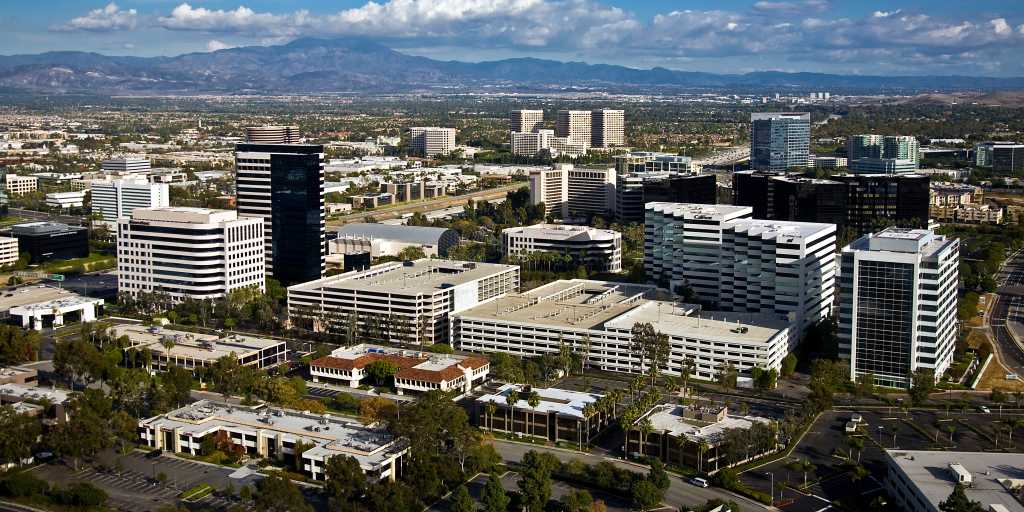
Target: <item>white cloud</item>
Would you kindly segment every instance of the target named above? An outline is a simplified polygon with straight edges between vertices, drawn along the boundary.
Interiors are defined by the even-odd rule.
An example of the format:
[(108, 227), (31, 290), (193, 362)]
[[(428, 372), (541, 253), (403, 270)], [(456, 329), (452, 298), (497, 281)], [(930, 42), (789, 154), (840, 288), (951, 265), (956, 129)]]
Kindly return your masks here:
[(1011, 35), (1013, 31), (1012, 27), (1008, 24), (1005, 18), (998, 18), (992, 20), (989, 22), (993, 29), (996, 34), (1002, 36)]
[(233, 10), (213, 10), (202, 7), (195, 8), (187, 3), (182, 3), (173, 9), (169, 15), (158, 19), (159, 26), (171, 30), (179, 30), (232, 33), (286, 35), (298, 35), (310, 24), (309, 11), (301, 10), (288, 14), (258, 13), (247, 7), (241, 6)]
[(207, 47), (208, 52), (212, 52), (220, 50), (233, 48), (236, 46), (216, 39), (212, 39), (207, 42), (206, 48)]
[(111, 2), (104, 7), (91, 10), (84, 16), (74, 18), (64, 24), (52, 28), (58, 31), (82, 31), (105, 32), (119, 30), (132, 30), (137, 26), (138, 14), (135, 9), (121, 10), (115, 3)]
[(903, 10), (898, 9), (893, 11), (874, 11), (871, 17), (878, 18), (885, 18), (896, 15), (900, 14)]

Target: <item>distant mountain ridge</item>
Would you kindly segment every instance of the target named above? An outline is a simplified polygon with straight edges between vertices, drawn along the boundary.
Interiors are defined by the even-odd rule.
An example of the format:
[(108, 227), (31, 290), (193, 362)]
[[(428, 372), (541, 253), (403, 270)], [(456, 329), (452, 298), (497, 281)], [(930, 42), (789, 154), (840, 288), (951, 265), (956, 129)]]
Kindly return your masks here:
[(684, 89), (691, 88), (766, 90), (770, 88), (936, 91), (1024, 89), (1024, 77), (1005, 78), (954, 76), (903, 76), (895, 77), (809, 73), (757, 72), (742, 74), (719, 74), (658, 68), (638, 69), (613, 65), (520, 58), (474, 63), (438, 60), (408, 55), (367, 40), (349, 39), (322, 40), (308, 38), (277, 46), (249, 46), (169, 57), (123, 57), (84, 52), (65, 51), (28, 55), (0, 56), (0, 89), (24, 93), (175, 94), (292, 94), (338, 92), (397, 92), (443, 88), (471, 89), (484, 86), (498, 86), (515, 89), (604, 88), (641, 91), (653, 88)]

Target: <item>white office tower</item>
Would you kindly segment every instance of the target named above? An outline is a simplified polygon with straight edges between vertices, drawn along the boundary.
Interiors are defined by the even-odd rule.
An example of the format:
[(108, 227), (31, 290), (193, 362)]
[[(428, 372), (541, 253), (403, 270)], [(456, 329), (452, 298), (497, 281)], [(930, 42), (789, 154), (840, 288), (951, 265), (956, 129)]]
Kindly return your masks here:
[(922, 229), (888, 228), (879, 233), (865, 235), (842, 249), (838, 327), (840, 356), (849, 361), (851, 381), (863, 375), (873, 375), (876, 385), (906, 388), (909, 384), (908, 375), (919, 370), (933, 370), (937, 381), (949, 367), (953, 356), (957, 332), (957, 298), (959, 255), (959, 241)]
[(553, 130), (539, 130), (535, 132), (512, 132), (510, 136), (512, 154), (523, 156), (535, 156), (545, 150), (550, 150), (551, 146), (551, 139), (555, 137)]
[(603, 148), (619, 146), (623, 146), (625, 143), (624, 131), (625, 127), (623, 110), (613, 110), (603, 109), (591, 111), (592, 123), (591, 146), (596, 147)]
[(556, 136), (567, 138), (569, 144), (585, 146), (589, 148), (592, 140), (592, 119), (590, 111), (570, 110), (561, 110), (557, 112), (556, 125)]
[(577, 217), (584, 217), (592, 215), (609, 215), (614, 212), (616, 173), (614, 168), (602, 169), (576, 168), (570, 164), (556, 164), (551, 169), (535, 170), (529, 174), (531, 204), (544, 203), (546, 213), (564, 218)]
[(125, 179), (106, 182), (100, 181), (93, 182), (91, 188), (92, 212), (101, 214), (103, 222), (116, 223), (119, 217), (132, 217), (132, 212), (138, 208), (159, 208), (169, 206), (169, 185), (165, 183), (151, 183), (144, 179)]
[(263, 219), (258, 217), (239, 218), (236, 211), (177, 207), (136, 209), (131, 218), (123, 217), (118, 220), (117, 252), (118, 256), (118, 292), (134, 297), (141, 293), (166, 293), (175, 303), (187, 299), (216, 299), (236, 289), (250, 287), (265, 291), (264, 279)]
[(543, 110), (512, 110), (510, 113), (510, 132), (523, 133), (530, 133), (540, 131), (543, 127)]
[(836, 267), (836, 226), (832, 224), (748, 219), (729, 221), (724, 228), (720, 261), (719, 307), (725, 311), (769, 314), (773, 312), (778, 317), (797, 324), (799, 332), (831, 315), (835, 291)]
[(648, 280), (673, 291), (683, 287), (689, 287), (697, 297), (710, 303), (719, 303), (720, 263), (723, 232), (730, 221), (752, 217), (752, 208), (743, 206), (650, 202), (645, 205), (645, 271)]
[(532, 226), (513, 227), (502, 230), (501, 236), (504, 254), (509, 257), (512, 262), (528, 260), (531, 254), (542, 253), (555, 253), (570, 256), (576, 265), (583, 265), (595, 272), (621, 272), (622, 238), (620, 232), (584, 226), (560, 224), (537, 224)]
[(106, 173), (125, 174), (134, 174), (139, 173), (144, 174), (151, 170), (151, 164), (148, 158), (137, 156), (119, 156), (102, 161), (101, 166), (101, 170)]
[(246, 139), (246, 143), (259, 144), (297, 144), (301, 142), (300, 132), (298, 126), (271, 126), (248, 127), (245, 129)]
[(422, 156), (431, 157), (437, 155), (446, 155), (451, 153), (455, 148), (456, 136), (457, 130), (454, 128), (430, 127), (413, 127), (409, 129), (410, 137), (410, 147), (413, 152)]

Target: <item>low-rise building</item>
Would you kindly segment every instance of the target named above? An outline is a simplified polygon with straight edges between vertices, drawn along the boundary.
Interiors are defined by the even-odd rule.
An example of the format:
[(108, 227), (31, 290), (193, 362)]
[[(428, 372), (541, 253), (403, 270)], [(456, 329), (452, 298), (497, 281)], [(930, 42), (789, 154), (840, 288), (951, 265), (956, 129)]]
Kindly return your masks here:
[[(494, 392), (478, 397), (475, 402), (475, 414), (478, 426), (483, 429), (543, 438), (554, 443), (561, 441), (582, 445), (588, 443), (603, 431), (610, 423), (610, 416), (596, 407), (604, 395), (554, 388), (536, 388), (528, 385), (507, 383)], [(539, 402), (535, 408), (529, 404), (530, 394), (536, 392)], [(510, 396), (514, 391), (516, 400), (510, 404)], [(493, 412), (487, 411), (493, 407)]]
[(391, 204), (395, 201), (393, 194), (387, 193), (372, 193), (356, 195), (348, 197), (354, 209), (363, 208), (374, 208)]
[(1002, 208), (997, 207), (985, 204), (973, 204), (965, 203), (965, 204), (942, 206), (931, 206), (929, 210), (931, 219), (943, 222), (985, 224), (1002, 224), (1004, 220), (1004, 212)]
[(980, 503), (983, 510), (994, 512), (1024, 512), (1024, 506), (1018, 497), (1024, 482), (1020, 473), (1021, 453), (961, 452), (918, 450), (885, 450), (888, 471), (885, 480), (885, 488), (897, 509), (909, 512), (939, 512), (941, 503), (951, 495), (956, 484), (962, 484), (968, 500)]
[[(730, 461), (726, 455), (727, 431), (734, 429), (750, 430), (758, 425), (762, 428), (769, 428), (771, 421), (765, 418), (753, 416), (730, 414), (726, 407), (713, 404), (699, 404), (687, 405), (666, 404), (656, 406), (635, 421), (626, 434), (627, 453), (637, 456), (654, 456), (668, 464), (676, 464), (701, 470), (710, 475), (721, 469), (739, 464), (774, 451), (777, 447), (772, 433), (770, 442), (761, 448), (745, 451), (742, 459)], [(642, 432), (642, 425), (648, 421), (652, 427), (649, 433)]]
[(846, 168), (848, 165), (848, 159), (843, 157), (827, 156), (811, 156), (811, 167), (818, 169), (835, 169)]
[(86, 191), (82, 190), (78, 191), (58, 192), (50, 192), (45, 195), (45, 203), (47, 207), (59, 209), (82, 208), (85, 202)]
[(528, 259), (530, 254), (541, 253), (554, 253), (569, 256), (576, 265), (584, 265), (592, 271), (601, 272), (619, 272), (623, 269), (621, 264), (622, 250), (622, 236), (618, 231), (598, 229), (587, 226), (552, 224), (538, 224), (530, 226), (507, 228), (502, 231), (502, 245), (504, 254), (513, 259)]
[(0, 384), (6, 384), (10, 383), (19, 384), (29, 384), (37, 381), (38, 371), (34, 368), (14, 366), (8, 367), (0, 367)]
[(212, 367), (220, 358), (227, 356), (235, 358), (240, 366), (248, 366), (259, 369), (274, 367), (287, 361), (287, 346), (283, 340), (246, 336), (235, 333), (225, 336), (221, 336), (164, 329), (131, 324), (119, 324), (110, 329), (116, 338), (127, 336), (130, 342), (127, 348), (139, 352), (146, 350), (152, 356), (146, 368), (152, 372), (164, 372), (171, 366), (177, 366), (194, 372), (198, 368)]
[(13, 225), (10, 230), (11, 236), (18, 240), (19, 251), (30, 253), (30, 263), (35, 264), (47, 261), (61, 259), (83, 258), (89, 256), (88, 231), (85, 227), (75, 226), (52, 222), (42, 221)]
[(930, 204), (933, 206), (940, 206), (944, 207), (957, 206), (963, 204), (981, 204), (984, 200), (984, 192), (981, 187), (965, 184), (944, 183), (940, 182), (933, 182), (930, 186)]
[(446, 257), (450, 249), (458, 244), (460, 239), (458, 232), (452, 229), (423, 226), (411, 226), (374, 223), (349, 223), (340, 227), (337, 232), (337, 238), (329, 241), (329, 253), (333, 254), (369, 251), (374, 258), (385, 256), (396, 256), (407, 247), (420, 247), (427, 257), (434, 256)]
[(503, 352), (524, 357), (558, 354), (563, 346), (580, 353), (590, 367), (603, 370), (630, 373), (648, 373), (647, 362), (634, 348), (631, 330), (636, 324), (650, 323), (655, 330), (669, 336), (670, 353), (658, 371), (672, 375), (681, 375), (683, 361), (691, 357), (696, 365), (692, 375), (709, 380), (716, 378), (724, 366), (731, 364), (744, 377), (755, 367), (779, 371), (782, 360), (790, 349), (791, 338), (797, 335), (795, 324), (766, 315), (698, 311), (697, 307), (653, 299), (658, 293), (654, 286), (575, 279), (556, 281), (521, 294), (509, 294), (494, 301), (453, 314), (452, 326), (457, 346), (463, 350), (478, 352)]
[(431, 127), (409, 127), (410, 145), (411, 151), (416, 154), (427, 157), (432, 157), (438, 155), (447, 155), (454, 151), (457, 131), (455, 128)]
[(21, 195), (36, 191), (38, 188), (38, 178), (34, 176), (25, 176), (8, 173), (4, 176), (5, 182), (5, 188), (8, 193), (12, 195)]
[(390, 194), (394, 197), (396, 202), (401, 202), (440, 197), (445, 195), (445, 187), (442, 183), (434, 182), (417, 181), (415, 182), (393, 183), (382, 183), (380, 187), (380, 192)]
[(0, 266), (15, 264), (18, 260), (19, 256), (19, 250), (18, 239), (13, 237), (4, 237), (0, 236)]
[[(218, 436), (243, 450), (249, 456), (295, 462), (296, 457), (301, 457), (302, 472), (315, 480), (325, 480), (324, 465), (333, 456), (349, 456), (355, 458), (369, 481), (394, 480), (400, 470), (403, 458), (408, 451), (408, 443), (403, 439), (397, 439), (379, 426), (362, 424), (357, 421), (324, 414), (314, 414), (264, 405), (247, 406), (202, 400), (162, 415), (156, 416), (139, 422), (140, 440), (151, 448), (192, 455), (200, 455), (203, 441)], [(295, 450), (297, 443), (310, 447), (297, 454)]]
[(73, 295), (42, 302), (21, 305), (10, 308), (9, 315), (24, 328), (38, 330), (50, 327), (58, 327), (64, 325), (69, 321), (91, 322), (96, 320), (102, 312), (104, 303), (103, 299)]
[(433, 390), (454, 391), (458, 394), (469, 393), (473, 388), (486, 380), (489, 372), (489, 362), (486, 358), (443, 354), (438, 354), (373, 345), (361, 344), (350, 347), (337, 348), (329, 355), (310, 362), (310, 375), (314, 382), (335, 381), (351, 387), (358, 387), (361, 381), (367, 377), (366, 368), (377, 361), (385, 361), (399, 368), (394, 377), (395, 388), (400, 395), (410, 392), (423, 392)]
[(13, 407), (16, 412), (33, 416), (41, 416), (46, 419), (57, 422), (66, 422), (68, 418), (67, 407), (71, 397), (71, 393), (65, 390), (49, 387), (40, 387), (33, 383), (24, 383), (8, 382), (0, 385), (0, 406), (8, 405)]

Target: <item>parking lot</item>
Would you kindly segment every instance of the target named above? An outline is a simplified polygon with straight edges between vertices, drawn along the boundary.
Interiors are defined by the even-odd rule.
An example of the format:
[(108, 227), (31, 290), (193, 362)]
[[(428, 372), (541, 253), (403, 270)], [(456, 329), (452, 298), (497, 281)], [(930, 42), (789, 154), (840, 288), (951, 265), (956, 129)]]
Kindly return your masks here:
[[(560, 501), (565, 496), (575, 491), (586, 489), (595, 500), (600, 500), (605, 503), (607, 512), (626, 512), (631, 510), (629, 497), (614, 495), (603, 491), (571, 485), (565, 482), (553, 480), (551, 487), (551, 500)], [(485, 486), (489, 479), (489, 475), (479, 475), (466, 485), (471, 496), (479, 502)], [(502, 486), (506, 491), (518, 492), (518, 474), (514, 472), (506, 472), (501, 479)], [(428, 510), (442, 512), (449, 510), (449, 500), (442, 500)]]

